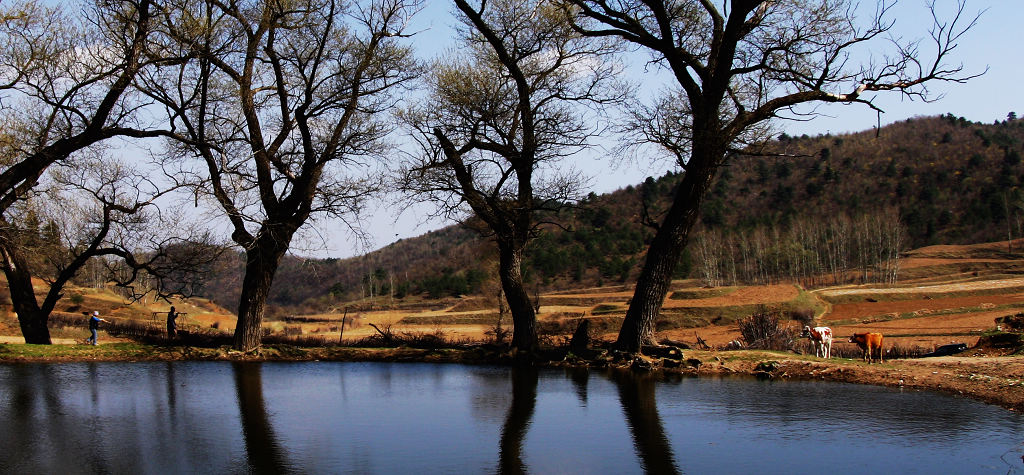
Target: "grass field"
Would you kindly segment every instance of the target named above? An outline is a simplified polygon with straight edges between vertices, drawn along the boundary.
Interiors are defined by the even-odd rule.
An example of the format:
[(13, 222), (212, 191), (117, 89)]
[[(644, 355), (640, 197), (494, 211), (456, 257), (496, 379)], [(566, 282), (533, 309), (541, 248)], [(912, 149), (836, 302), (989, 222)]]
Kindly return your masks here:
[[(855, 332), (874, 331), (885, 333), (887, 343), (928, 348), (957, 341), (973, 345), (982, 332), (994, 328), (994, 318), (1024, 312), (1024, 253), (1006, 252), (1007, 242), (965, 246), (934, 246), (907, 252), (900, 263), (907, 278), (894, 285), (852, 285), (807, 290), (796, 284), (708, 288), (695, 279), (674, 282), (657, 325), (658, 337), (695, 344), (698, 337), (714, 347), (740, 338), (737, 321), (762, 308), (813, 314), (817, 324), (831, 326), (839, 344), (846, 345), (844, 337)], [(352, 303), (354, 307), (374, 310), (302, 315), (264, 323), (265, 331), (272, 335), (317, 336), (326, 341), (338, 341), (344, 316), (344, 340), (354, 341), (376, 335), (382, 329), (400, 335), (432, 335), (456, 341), (482, 341), (491, 339), (501, 317), (495, 300), (471, 296), (434, 301), (415, 298)], [(600, 339), (613, 340), (633, 294), (628, 288), (616, 287), (565, 290), (541, 295), (538, 317), (542, 337), (557, 340), (571, 333), (581, 319), (590, 319)], [(113, 321), (145, 322), (162, 329), (167, 302), (128, 302), (107, 289), (74, 289), (66, 293), (79, 303), (62, 302), (54, 314), (75, 317), (96, 309)], [(184, 312), (178, 327), (187, 331), (232, 333), (236, 316), (202, 298), (173, 302), (179, 312)], [(88, 334), (83, 325), (51, 328), (55, 343), (76, 343)], [(16, 341), (20, 335), (16, 319), (9, 310), (0, 317), (0, 341)], [(511, 317), (505, 314), (500, 324), (504, 330), (511, 328)], [(1017, 241), (1012, 248), (1024, 249), (1024, 241)], [(100, 342), (120, 341), (109, 336)], [(784, 324), (798, 326), (795, 320)]]

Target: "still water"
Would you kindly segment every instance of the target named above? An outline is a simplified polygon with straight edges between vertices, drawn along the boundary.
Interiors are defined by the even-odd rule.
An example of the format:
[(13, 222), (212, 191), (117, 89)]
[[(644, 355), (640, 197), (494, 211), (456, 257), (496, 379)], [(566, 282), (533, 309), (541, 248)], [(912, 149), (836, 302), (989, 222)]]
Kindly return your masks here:
[(786, 381), (771, 382), (745, 378), (683, 378), (668, 381), (602, 373), (423, 364), (174, 362), (168, 363), (0, 364), (0, 472), (7, 473), (572, 473), (1024, 473), (1024, 416), (970, 400), (939, 394), (835, 383)]

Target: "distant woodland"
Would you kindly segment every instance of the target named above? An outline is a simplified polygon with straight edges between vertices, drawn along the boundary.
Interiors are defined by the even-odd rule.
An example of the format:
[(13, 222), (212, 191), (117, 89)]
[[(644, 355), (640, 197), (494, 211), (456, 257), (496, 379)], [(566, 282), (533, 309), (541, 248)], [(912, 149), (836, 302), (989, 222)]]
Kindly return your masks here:
[[(732, 158), (715, 179), (702, 211), (700, 229), (684, 255), (676, 277), (700, 278), (710, 285), (794, 281), (810, 286), (868, 279), (887, 280), (898, 278), (898, 252), (934, 243), (963, 244), (1016, 238), (1024, 234), (1024, 207), (1022, 151), (1024, 123), (1012, 113), (1004, 120), (978, 124), (953, 115), (910, 119), (875, 130), (849, 134), (794, 137), (784, 134)], [(313, 259), (286, 255), (270, 295), (271, 315), (336, 310), (347, 305), (385, 306), (400, 299), (433, 298), (473, 294), (497, 297), (493, 244), (464, 225), (455, 225), (414, 238), (403, 240), (363, 256), (347, 259)], [(680, 175), (671, 172), (605, 195), (592, 194), (576, 206), (561, 210), (530, 246), (523, 272), (530, 288), (538, 292), (631, 282), (654, 230), (643, 223), (656, 221)], [(242, 263), (240, 255), (228, 255), (202, 292), (229, 308), (237, 302)]]

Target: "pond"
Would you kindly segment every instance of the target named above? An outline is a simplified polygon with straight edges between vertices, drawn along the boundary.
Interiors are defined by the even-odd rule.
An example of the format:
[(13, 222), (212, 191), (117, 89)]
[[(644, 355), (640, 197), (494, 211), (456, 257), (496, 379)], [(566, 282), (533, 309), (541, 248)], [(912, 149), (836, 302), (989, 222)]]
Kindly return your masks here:
[(808, 381), (762, 381), (750, 378), (655, 378), (616, 373), (451, 365), (323, 362), (283, 363), (174, 362), (154, 363), (0, 364), (0, 473), (722, 473), (1024, 473), (1024, 416), (975, 401), (942, 394), (868, 386)]

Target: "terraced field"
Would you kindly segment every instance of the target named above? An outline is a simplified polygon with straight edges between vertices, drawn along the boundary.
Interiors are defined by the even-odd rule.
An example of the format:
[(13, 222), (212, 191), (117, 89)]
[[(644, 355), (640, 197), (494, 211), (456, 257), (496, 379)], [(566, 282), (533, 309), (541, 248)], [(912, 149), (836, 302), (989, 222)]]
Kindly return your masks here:
[[(778, 308), (784, 310), (813, 309), (819, 324), (830, 325), (843, 345), (847, 336), (855, 332), (874, 331), (885, 333), (887, 344), (928, 347), (955, 342), (975, 343), (982, 332), (994, 327), (994, 318), (1024, 311), (1024, 281), (1021, 254), (1005, 251), (1008, 243), (991, 243), (971, 246), (934, 246), (913, 251), (904, 255), (901, 265), (911, 277), (893, 285), (855, 285), (818, 289), (804, 289), (794, 284), (714, 288), (706, 288), (697, 280), (675, 282), (665, 301), (662, 318), (658, 323), (658, 337), (693, 343), (699, 337), (714, 347), (741, 338), (735, 321), (760, 308)], [(493, 328), (499, 316), (497, 307), (466, 298), (443, 310), (404, 314), (400, 311), (361, 312), (358, 318), (363, 324), (345, 332), (354, 338), (376, 332), (365, 323), (391, 324), (394, 331), (414, 332), (440, 332), (453, 337), (476, 339), (486, 338), (485, 332)], [(628, 289), (616, 287), (584, 289), (541, 295), (539, 318), (542, 330), (567, 333), (581, 317), (601, 321), (597, 326), (600, 338), (613, 339), (632, 295)], [(1014, 242), (1014, 249), (1022, 249), (1024, 242)], [(508, 329), (509, 319), (507, 315), (502, 324)]]

